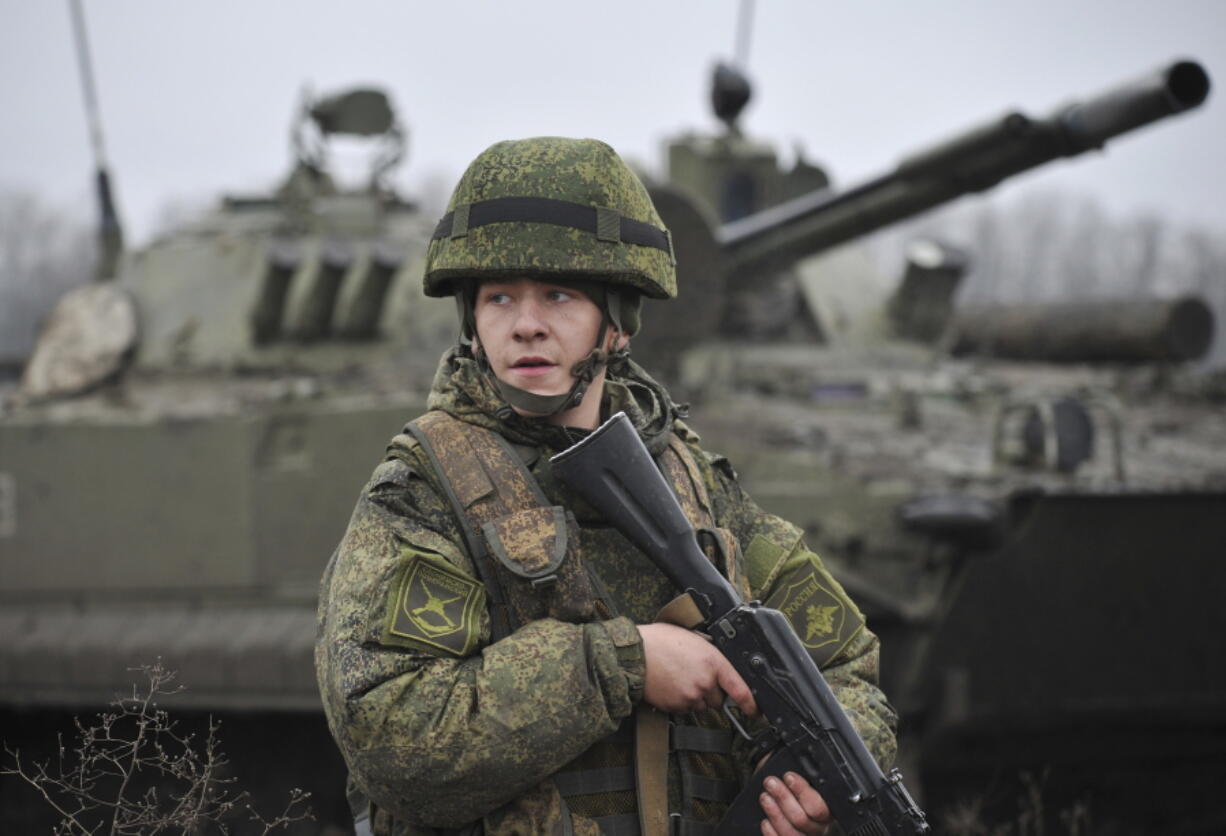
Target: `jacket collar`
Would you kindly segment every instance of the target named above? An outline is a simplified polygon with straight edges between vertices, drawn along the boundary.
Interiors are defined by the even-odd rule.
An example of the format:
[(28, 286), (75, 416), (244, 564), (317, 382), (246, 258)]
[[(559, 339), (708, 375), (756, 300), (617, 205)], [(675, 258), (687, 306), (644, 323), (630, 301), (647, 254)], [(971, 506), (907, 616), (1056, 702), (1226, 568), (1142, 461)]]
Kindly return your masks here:
[[(453, 347), (441, 358), (426, 408), (442, 410), (465, 422), (486, 428), (498, 433), (514, 444), (542, 447), (552, 450), (564, 449), (587, 435), (589, 430), (552, 425), (540, 418), (526, 418), (517, 414), (504, 402), (487, 376), (465, 349)], [(623, 410), (635, 427), (648, 450), (655, 456), (665, 447), (676, 420), (684, 414), (684, 408), (673, 403), (666, 389), (631, 359), (610, 368), (606, 379), (601, 411), (602, 419)]]

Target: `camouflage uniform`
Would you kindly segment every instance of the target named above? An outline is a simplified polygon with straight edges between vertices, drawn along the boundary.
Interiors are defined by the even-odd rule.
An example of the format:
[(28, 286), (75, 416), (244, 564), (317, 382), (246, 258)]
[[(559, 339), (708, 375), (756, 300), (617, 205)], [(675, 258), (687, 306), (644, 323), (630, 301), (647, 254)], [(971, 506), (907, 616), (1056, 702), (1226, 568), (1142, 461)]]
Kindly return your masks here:
[[(421, 833), (461, 827), (483, 816), (485, 833), (596, 833), (593, 806), (561, 808), (549, 779), (571, 764), (597, 761), (642, 700), (645, 663), (636, 624), (649, 622), (676, 593), (660, 572), (549, 475), (548, 457), (573, 443), (585, 432), (522, 418), (507, 408), (475, 361), (454, 350), (443, 358), (428, 406), (496, 433), (523, 459), (550, 503), (572, 509), (579, 525), (581, 560), (613, 610), (581, 624), (546, 617), (526, 624), (505, 638), (492, 642), (485, 597), (439, 476), (414, 437), (397, 435), (361, 496), (345, 536), (329, 565), (321, 584), (317, 670), (328, 722), (357, 785), (373, 803), (375, 833)], [(735, 569), (755, 597), (788, 613), (873, 755), (885, 767), (894, 757), (896, 716), (877, 687), (878, 642), (793, 525), (764, 512), (741, 490), (728, 460), (703, 451), (663, 389), (629, 360), (611, 365), (604, 392), (602, 414), (625, 410), (654, 456), (676, 435), (694, 455), (717, 525), (730, 530), (738, 545)], [(431, 579), (412, 607), (417, 625), (397, 630), (398, 607), (415, 571)], [(736, 750), (739, 781), (751, 772), (747, 752)], [(675, 763), (669, 772), (672, 807), (678, 803)], [(803, 590), (827, 589), (822, 608)], [(702, 726), (712, 718), (691, 717)]]

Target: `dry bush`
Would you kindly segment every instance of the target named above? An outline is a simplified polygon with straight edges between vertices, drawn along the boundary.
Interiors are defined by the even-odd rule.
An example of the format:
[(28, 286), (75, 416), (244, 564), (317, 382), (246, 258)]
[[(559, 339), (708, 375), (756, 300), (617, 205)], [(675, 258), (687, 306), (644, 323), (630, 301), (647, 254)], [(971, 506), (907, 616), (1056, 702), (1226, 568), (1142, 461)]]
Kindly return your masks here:
[(268, 819), (254, 808), (249, 793), (239, 789), (227, 774), (228, 760), (219, 746), (219, 723), (210, 718), (206, 733), (199, 734), (180, 732), (177, 722), (158, 706), (158, 700), (183, 690), (174, 683), (176, 675), (159, 662), (133, 669), (144, 675), (144, 686), (134, 685), (131, 695), (115, 699), (110, 710), (97, 715), (88, 725), (76, 716), (76, 741), (67, 745), (61, 735), (57, 756), (38, 762), (23, 761), (20, 751), (5, 744), (6, 762), (0, 769), (0, 774), (19, 778), (37, 791), (60, 819), (54, 833), (66, 836), (150, 836), (154, 834), (228, 834), (242, 822), (241, 831), (267, 834), (312, 817), (308, 804), (309, 793), (294, 789), (281, 811)]

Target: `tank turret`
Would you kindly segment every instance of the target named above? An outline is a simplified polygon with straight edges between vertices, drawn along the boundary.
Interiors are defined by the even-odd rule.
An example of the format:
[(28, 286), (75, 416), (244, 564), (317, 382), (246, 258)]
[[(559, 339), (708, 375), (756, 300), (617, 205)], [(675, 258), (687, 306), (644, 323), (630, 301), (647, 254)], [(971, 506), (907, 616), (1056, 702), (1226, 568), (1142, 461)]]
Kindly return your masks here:
[[(728, 325), (729, 303), (742, 291), (780, 296), (780, 304), (788, 304), (787, 295), (770, 286), (775, 276), (800, 261), (968, 194), (988, 190), (1009, 178), (1052, 161), (1102, 148), (1112, 138), (1203, 104), (1211, 83), (1201, 64), (1182, 59), (1084, 101), (1060, 106), (1045, 118), (1033, 118), (1016, 110), (902, 158), (893, 170), (843, 190), (832, 190), (823, 171), (818, 179), (800, 159), (790, 173), (779, 170), (773, 150), (730, 129), (716, 138), (686, 137), (669, 145), (669, 182), (653, 188), (653, 197), (673, 235), (682, 292), (695, 302), (698, 315), (670, 325), (665, 341), (640, 347), (663, 365), (683, 347)], [(716, 72), (716, 87), (726, 69)]]
[[(407, 328), (407, 317), (431, 309), (414, 286), (409, 269), (428, 236), (427, 221), (389, 186), (389, 174), (404, 155), (405, 134), (385, 93), (375, 89), (354, 89), (319, 98), (305, 94), (291, 130), (294, 162), (285, 180), (269, 195), (227, 195), (215, 209), (188, 227), (162, 236), (145, 249), (128, 255), (102, 307), (88, 289), (66, 297), (49, 322), (70, 316), (78, 323), (114, 317), (113, 308), (126, 306), (139, 327), (117, 354), (124, 362), (98, 365), (89, 354), (91, 346), (70, 335), (83, 332), (79, 326), (47, 328), (28, 365), (21, 387), (22, 398), (35, 401), (79, 393), (132, 369), (145, 373), (232, 372), (236, 370), (334, 375), (353, 366), (394, 365), (407, 351), (407, 341), (429, 329)], [(339, 183), (330, 168), (330, 143), (339, 136), (366, 140), (368, 172), (356, 186)], [(101, 367), (100, 375), (70, 374), (66, 370)]]
[(1102, 148), (1108, 140), (1156, 121), (1201, 106), (1211, 86), (1206, 71), (1194, 61), (1181, 60), (1079, 103), (1061, 106), (1045, 118), (1035, 119), (1015, 111), (903, 158), (892, 171), (834, 194), (814, 193), (722, 227), (716, 237), (730, 257), (730, 275), (745, 281), (801, 257), (812, 255), (964, 195), (989, 189), (1006, 179), (1051, 161)]

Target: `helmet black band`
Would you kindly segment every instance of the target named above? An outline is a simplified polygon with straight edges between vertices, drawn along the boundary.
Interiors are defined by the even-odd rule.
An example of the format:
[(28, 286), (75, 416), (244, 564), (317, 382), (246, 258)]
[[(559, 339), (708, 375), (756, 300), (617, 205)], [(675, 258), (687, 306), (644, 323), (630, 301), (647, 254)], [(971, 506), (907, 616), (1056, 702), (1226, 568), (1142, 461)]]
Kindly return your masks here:
[(531, 197), (506, 197), (459, 205), (441, 218), (432, 235), (432, 240), (463, 237), (471, 229), (495, 223), (543, 223), (578, 229), (595, 234), (598, 239), (615, 243), (627, 243), (659, 249), (674, 257), (669, 232), (644, 222), (623, 216), (614, 209), (598, 207), (549, 198)]

